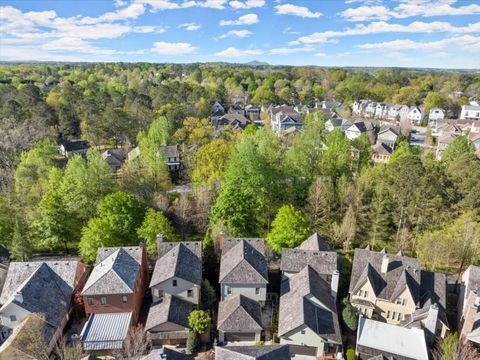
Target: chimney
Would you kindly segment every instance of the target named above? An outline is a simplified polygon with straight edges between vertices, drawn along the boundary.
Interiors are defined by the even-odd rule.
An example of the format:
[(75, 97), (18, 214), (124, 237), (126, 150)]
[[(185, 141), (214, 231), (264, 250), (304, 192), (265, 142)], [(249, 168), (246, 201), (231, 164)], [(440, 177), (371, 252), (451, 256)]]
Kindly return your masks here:
[(22, 304), (23, 302), (23, 295), (21, 291), (19, 291), (14, 294), (14, 300), (19, 303)]
[(428, 314), (425, 325), (426, 335), (426, 339), (427, 341), (430, 345), (434, 343), (435, 339), (436, 329), (438, 319), (438, 315), (439, 311), (438, 306), (435, 302), (432, 306), (431, 304)]
[(223, 251), (224, 244), (225, 238), (225, 231), (221, 231), (219, 235), (219, 253), (221, 254)]
[(335, 270), (332, 275), (331, 282), (331, 295), (336, 302), (339, 283), (339, 279), (340, 273), (338, 270)]
[(158, 258), (162, 257), (161, 256), (160, 251), (160, 246), (163, 242), (163, 234), (157, 234), (156, 237), (157, 250)]
[(381, 267), (381, 272), (382, 274), (386, 274), (388, 270), (389, 260), (389, 258), (387, 254), (383, 255)]

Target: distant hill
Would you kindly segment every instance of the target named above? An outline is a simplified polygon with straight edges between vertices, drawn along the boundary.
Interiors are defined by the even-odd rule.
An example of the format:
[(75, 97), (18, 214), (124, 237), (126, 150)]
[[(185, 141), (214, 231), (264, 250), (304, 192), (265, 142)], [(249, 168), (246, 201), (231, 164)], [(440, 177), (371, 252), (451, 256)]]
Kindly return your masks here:
[(251, 61), (244, 64), (246, 65), (253, 66), (269, 66), (270, 64), (266, 62), (264, 62), (253, 60), (255, 61)]

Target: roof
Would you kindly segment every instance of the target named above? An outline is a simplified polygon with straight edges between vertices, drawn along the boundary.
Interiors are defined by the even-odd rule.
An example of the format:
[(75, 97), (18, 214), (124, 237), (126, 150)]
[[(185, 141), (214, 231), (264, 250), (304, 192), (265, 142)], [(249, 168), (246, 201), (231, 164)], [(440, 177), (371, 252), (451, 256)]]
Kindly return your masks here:
[(127, 336), (132, 316), (132, 312), (126, 312), (124, 313), (105, 313), (91, 314), (89, 318), (85, 324), (80, 336), (84, 350), (87, 351), (121, 349), (124, 340)]
[(236, 113), (227, 113), (220, 118), (220, 120), (224, 119), (231, 123), (236, 120), (237, 121), (243, 125), (246, 125), (249, 121), (244, 115)]
[(466, 294), (470, 294), (471, 291), (477, 291), (477, 293), (480, 293), (480, 267), (478, 266), (471, 265), (466, 269), (469, 273), (468, 280), (467, 284), (465, 284), (466, 288)]
[(215, 347), (215, 360), (290, 360), (291, 358), (288, 345), (269, 345), (267, 346), (243, 346)]
[(219, 280), (220, 283), (235, 283), (258, 284), (268, 284), (268, 272), (266, 259), (263, 253), (260, 252), (247, 241), (242, 240), (221, 256)]
[(359, 320), (357, 342), (357, 347), (365, 347), (378, 350), (412, 359), (425, 360), (429, 360), (424, 331), (420, 329), (409, 329), (389, 324), (360, 317)]
[(337, 254), (332, 251), (325, 251), (303, 250), (299, 248), (292, 249), (284, 248), (282, 252), (280, 268), (282, 271), (293, 272), (299, 272), (307, 265), (311, 266), (315, 270), (321, 275), (330, 275), (338, 269), (338, 261)]
[(137, 280), (141, 273), (142, 255), (143, 247), (120, 247), (118, 248), (100, 248), (97, 252), (97, 262), (90, 275), (82, 291), (82, 295), (95, 295), (122, 294), (134, 293)]
[(369, 131), (373, 131), (374, 128), (372, 123), (371, 122), (367, 122), (361, 121), (360, 122), (356, 122), (351, 125), (348, 129), (352, 131), (354, 129), (352, 129), (353, 127), (357, 129), (359, 132), (364, 133)]
[(173, 145), (162, 145), (159, 147), (160, 151), (164, 152), (165, 156), (168, 158), (179, 157), (178, 146), (177, 144)]
[[(164, 247), (161, 250), (163, 254), (156, 262), (154, 271), (151, 279), (150, 286), (151, 287), (171, 278), (176, 277), (180, 278), (195, 284), (200, 285), (202, 280), (202, 270), (201, 247), (200, 242), (195, 242), (199, 244), (196, 246), (191, 245), (192, 242), (188, 245), (182, 242), (178, 243), (168, 243), (173, 245), (172, 246)], [(169, 249), (165, 254), (163, 251), (168, 249)]]
[(397, 137), (400, 136), (401, 131), (399, 127), (397, 126), (386, 125), (382, 125), (379, 131), (378, 136), (378, 137), (382, 137), (380, 136), (385, 133), (390, 132), (397, 136)]
[(326, 240), (317, 233), (315, 231), (315, 233), (301, 243), (297, 248), (298, 249), (304, 250), (319, 251), (327, 251), (331, 250), (331, 249), (330, 245), (326, 242)]
[(195, 356), (191, 355), (187, 355), (171, 348), (165, 347), (164, 347), (160, 349), (152, 349), (149, 354), (148, 354), (144, 356), (139, 360), (193, 360)]
[(228, 238), (228, 237), (223, 240), (223, 243), (222, 254), (225, 253), (240, 242), (242, 241), (246, 241), (247, 242), (260, 252), (260, 253), (265, 254), (265, 243), (263, 238)]
[(389, 146), (382, 142), (383, 143), (378, 143), (374, 145), (372, 145), (372, 151), (377, 154), (382, 155), (388, 156), (392, 155), (393, 151)]
[(121, 166), (124, 162), (126, 158), (124, 151), (119, 149), (111, 149), (109, 150), (105, 150), (102, 154), (102, 158), (110, 164), (110, 165)]
[(74, 140), (72, 141), (65, 141), (61, 143), (66, 151), (70, 152), (71, 151), (76, 151), (88, 149), (90, 146), (88, 141), (84, 140)]
[(462, 108), (462, 110), (471, 111), (480, 111), (480, 106), (470, 105), (463, 105)]
[(254, 300), (242, 295), (236, 295), (227, 298), (219, 303), (217, 329), (225, 332), (246, 331), (262, 331), (261, 310), (260, 304)]
[(159, 302), (152, 304), (149, 311), (145, 327), (145, 331), (151, 329), (159, 325), (169, 322), (188, 328), (189, 328), (188, 317), (190, 312), (194, 310), (194, 304), (171, 294), (164, 294), (163, 298)]
[[(79, 261), (60, 261), (56, 262), (52, 261), (40, 261), (36, 262), (11, 262), (9, 268), (0, 299), (1, 304), (5, 306), (10, 303), (14, 303), (30, 312), (44, 313), (46, 322), (54, 326), (59, 326), (66, 312), (69, 310)], [(19, 292), (22, 294), (22, 301), (15, 299), (14, 295)]]
[[(354, 254), (349, 293), (355, 293), (368, 280), (371, 284), (376, 297), (392, 301), (408, 286), (415, 304), (418, 304), (420, 299), (420, 262), (416, 259), (403, 256), (386, 254), (365, 249), (356, 249)], [(386, 274), (382, 274), (381, 267), (384, 256), (388, 256), (389, 262)]]
[(341, 343), (341, 334), (336, 307), (335, 301), (331, 295), (331, 289), (329, 284), (319, 276), (317, 272), (310, 266), (306, 266), (304, 269), (290, 278), (283, 281), (281, 285), (281, 292), (279, 312), (279, 322), (278, 335), (282, 336), (300, 327), (305, 326), (309, 328), (319, 336), (333, 342)]

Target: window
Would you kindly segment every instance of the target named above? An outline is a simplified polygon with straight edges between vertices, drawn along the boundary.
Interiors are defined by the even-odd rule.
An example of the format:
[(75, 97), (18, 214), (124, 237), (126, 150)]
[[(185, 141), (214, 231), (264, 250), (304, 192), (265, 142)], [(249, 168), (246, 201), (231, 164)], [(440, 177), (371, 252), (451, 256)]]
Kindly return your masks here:
[(255, 294), (258, 295), (260, 294), (260, 288), (255, 288)]
[(102, 296), (101, 299), (101, 303), (102, 305), (106, 305), (107, 304), (107, 300), (106, 296)]
[(89, 297), (88, 296), (87, 302), (88, 300), (88, 305), (93, 305), (94, 303), (93, 298)]
[(402, 299), (403, 301), (402, 300), (402, 304), (404, 307), (407, 303), (407, 299)]
[(394, 312), (392, 314), (392, 320), (395, 320), (397, 316), (397, 314), (398, 313)]
[(358, 294), (361, 298), (363, 294), (363, 290), (359, 290)]
[(173, 280), (172, 281), (172, 286), (175, 287), (177, 286), (177, 280), (175, 279)]
[(12, 322), (16, 322), (17, 320), (16, 316), (14, 315), (10, 315), (10, 321)]
[(128, 296), (124, 295), (122, 298), (123, 303), (128, 303)]
[(227, 294), (232, 294), (232, 290), (231, 289), (228, 285), (226, 288)]
[(389, 310), (387, 313), (387, 319), (389, 319), (391, 314), (391, 313)]
[(364, 291), (364, 298), (368, 297), (368, 291)]
[(303, 335), (307, 332), (304, 330), (302, 330), (301, 333)]
[(191, 298), (192, 296), (193, 298), (193, 291), (191, 290), (187, 290), (187, 297)]

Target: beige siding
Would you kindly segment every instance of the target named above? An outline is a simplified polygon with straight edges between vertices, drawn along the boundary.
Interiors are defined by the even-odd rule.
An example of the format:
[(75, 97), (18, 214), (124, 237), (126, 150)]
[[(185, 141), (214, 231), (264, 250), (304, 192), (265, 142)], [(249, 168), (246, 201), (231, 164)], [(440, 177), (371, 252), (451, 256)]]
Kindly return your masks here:
[[(180, 278), (174, 277), (152, 287), (152, 294), (154, 302), (159, 299), (159, 290), (169, 294), (177, 296), (185, 300), (193, 303), (198, 305), (200, 301), (200, 288), (199, 286)], [(188, 290), (193, 290), (193, 297), (188, 297)], [(173, 286), (173, 280), (177, 280), (177, 286)]]

